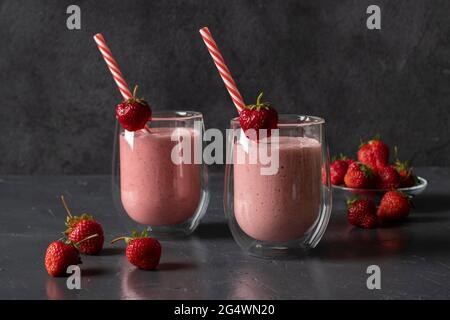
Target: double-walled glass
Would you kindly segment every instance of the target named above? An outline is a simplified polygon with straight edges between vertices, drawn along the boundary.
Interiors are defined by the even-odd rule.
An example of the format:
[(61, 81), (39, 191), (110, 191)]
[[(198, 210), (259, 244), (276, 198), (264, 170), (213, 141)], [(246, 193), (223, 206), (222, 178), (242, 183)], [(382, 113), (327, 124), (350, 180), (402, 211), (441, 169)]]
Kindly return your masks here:
[(141, 130), (134, 132), (127, 132), (118, 127), (116, 131), (116, 140), (114, 149), (113, 170), (113, 192), (116, 205), (120, 213), (125, 219), (127, 229), (136, 224), (147, 226), (153, 236), (159, 238), (166, 238), (187, 235), (194, 231), (206, 211), (209, 200), (207, 169), (201, 158), (202, 138), (204, 127), (202, 113), (187, 111), (164, 111), (154, 113), (151, 120), (148, 124), (148, 130)]
[(295, 115), (279, 115), (279, 129), (268, 138), (262, 138), (258, 141), (248, 139), (240, 127), (238, 118), (233, 119), (227, 138), (227, 162), (225, 175), (224, 206), (226, 215), (233, 237), (243, 250), (253, 255), (265, 257), (272, 257), (301, 254), (317, 245), (324, 233), (331, 215), (331, 193), (329, 177), (329, 156), (325, 133), (325, 121), (318, 117)]

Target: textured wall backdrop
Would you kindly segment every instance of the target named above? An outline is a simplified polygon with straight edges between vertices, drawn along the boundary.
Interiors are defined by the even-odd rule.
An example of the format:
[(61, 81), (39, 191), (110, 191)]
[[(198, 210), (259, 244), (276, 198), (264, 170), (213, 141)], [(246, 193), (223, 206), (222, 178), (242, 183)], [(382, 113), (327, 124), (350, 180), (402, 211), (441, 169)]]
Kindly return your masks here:
[[(215, 36), (247, 102), (252, 102), (261, 89), (282, 113), (302, 113), (322, 116), (327, 119), (331, 152), (353, 153), (359, 139), (379, 133), (390, 143), (399, 145), (402, 156), (413, 157), (416, 165), (446, 165), (450, 163), (449, 111), (450, 85), (450, 1), (411, 0), (373, 1), (262, 0), (258, 1), (173, 0), (169, 1), (92, 1), (0, 0), (0, 123), (2, 130), (0, 137), (0, 174), (97, 174), (110, 172), (114, 119), (114, 107), (120, 97), (92, 39), (93, 34), (100, 32), (104, 34), (131, 85), (137, 83), (154, 109), (194, 109), (204, 113), (207, 127), (225, 128), (235, 111), (198, 33), (200, 27), (207, 25)], [(371, 4), (379, 4), (382, 10), (382, 31), (369, 31), (366, 27), (366, 7)], [(66, 27), (66, 7), (71, 4), (80, 5), (82, 12), (82, 30), (70, 32)]]

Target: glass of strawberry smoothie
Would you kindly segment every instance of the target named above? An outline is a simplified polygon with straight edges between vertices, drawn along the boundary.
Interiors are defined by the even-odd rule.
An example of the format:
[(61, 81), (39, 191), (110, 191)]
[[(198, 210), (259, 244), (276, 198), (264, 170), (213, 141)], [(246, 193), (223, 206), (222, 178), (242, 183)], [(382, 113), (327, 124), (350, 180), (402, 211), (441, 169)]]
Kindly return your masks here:
[(121, 214), (130, 218), (126, 224), (128, 229), (136, 223), (147, 226), (152, 236), (159, 238), (167, 238), (187, 235), (193, 232), (206, 211), (209, 200), (207, 169), (202, 160), (202, 136), (204, 129), (202, 113), (187, 111), (162, 111), (153, 113), (151, 121), (147, 124), (148, 130), (143, 129), (133, 132), (127, 132), (117, 125), (113, 167), (113, 182), (115, 202)]
[(227, 137), (227, 162), (225, 174), (224, 205), (226, 217), (234, 239), (244, 251), (252, 255), (271, 258), (302, 254), (308, 249), (316, 246), (323, 235), (328, 223), (331, 212), (331, 192), (329, 178), (329, 158), (325, 132), (325, 121), (318, 117), (295, 115), (279, 115), (278, 130), (272, 133), (271, 137), (255, 141), (247, 138), (240, 126), (239, 118), (231, 119), (231, 128)]

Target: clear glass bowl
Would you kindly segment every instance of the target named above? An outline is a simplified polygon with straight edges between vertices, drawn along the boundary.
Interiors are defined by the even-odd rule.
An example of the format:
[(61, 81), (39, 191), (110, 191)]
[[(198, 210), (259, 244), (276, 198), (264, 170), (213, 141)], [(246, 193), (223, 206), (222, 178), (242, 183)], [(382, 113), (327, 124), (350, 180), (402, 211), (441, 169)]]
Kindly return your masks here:
[[(391, 190), (389, 189), (363, 189), (349, 188), (344, 186), (338, 185), (332, 185), (333, 193), (338, 196), (350, 197), (353, 196), (361, 196), (372, 199), (376, 200), (380, 200), (384, 193)], [(418, 183), (414, 186), (406, 188), (398, 188), (397, 190), (401, 191), (407, 195), (413, 197), (418, 195), (422, 193), (426, 188), (428, 184), (427, 180), (421, 177), (417, 177)]]

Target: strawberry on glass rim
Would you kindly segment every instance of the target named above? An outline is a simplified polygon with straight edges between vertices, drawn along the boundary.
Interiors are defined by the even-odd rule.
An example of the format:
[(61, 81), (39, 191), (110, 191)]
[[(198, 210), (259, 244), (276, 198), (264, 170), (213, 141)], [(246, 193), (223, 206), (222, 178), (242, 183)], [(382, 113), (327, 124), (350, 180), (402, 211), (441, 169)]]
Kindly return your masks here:
[(137, 92), (138, 86), (135, 86), (132, 97), (120, 103), (116, 107), (116, 115), (118, 120), (124, 129), (130, 131), (136, 131), (144, 128), (148, 130), (147, 125), (146, 127), (147, 122), (151, 120), (152, 113), (151, 109), (149, 105), (146, 101), (141, 98), (137, 98)]
[(263, 92), (261, 92), (257, 98), (256, 104), (248, 105), (240, 111), (239, 116), (240, 125), (243, 130), (248, 138), (252, 140), (259, 140), (260, 129), (264, 129), (267, 130), (267, 137), (271, 137), (271, 129), (278, 129), (278, 115), (277, 111), (273, 108), (269, 102), (261, 102)]

